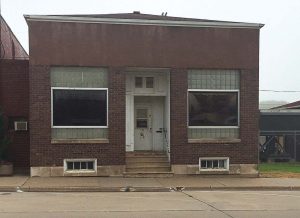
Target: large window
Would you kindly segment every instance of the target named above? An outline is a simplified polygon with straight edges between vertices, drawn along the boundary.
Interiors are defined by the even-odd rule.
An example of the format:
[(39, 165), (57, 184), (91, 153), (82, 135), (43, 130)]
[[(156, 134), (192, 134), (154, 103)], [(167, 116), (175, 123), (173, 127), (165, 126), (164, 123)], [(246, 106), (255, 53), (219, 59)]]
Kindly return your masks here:
[(200, 126), (209, 127), (219, 127), (234, 126), (238, 126), (238, 91), (194, 91), (190, 90), (188, 98), (189, 98), (189, 126), (191, 127), (195, 126), (202, 127)]
[(188, 71), (188, 115), (187, 119), (189, 128), (188, 129), (188, 138), (192, 143), (195, 140), (228, 140), (239, 139), (239, 110), (240, 76), (239, 70), (231, 69), (192, 69)]
[(107, 89), (105, 88), (67, 88), (52, 88), (52, 126), (55, 127), (71, 128), (92, 127), (107, 127)]

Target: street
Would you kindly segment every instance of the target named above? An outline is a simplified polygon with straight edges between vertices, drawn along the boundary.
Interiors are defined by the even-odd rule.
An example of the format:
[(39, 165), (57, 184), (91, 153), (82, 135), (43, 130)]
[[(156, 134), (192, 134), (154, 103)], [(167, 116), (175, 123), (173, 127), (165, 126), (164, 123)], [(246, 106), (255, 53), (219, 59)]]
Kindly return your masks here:
[(184, 191), (182, 192), (118, 192), (108, 193), (104, 192), (68, 193), (26, 192), (21, 193), (13, 192), (14, 193), (4, 192), (0, 193), (0, 217), (190, 217), (273, 217), (300, 217), (300, 191)]

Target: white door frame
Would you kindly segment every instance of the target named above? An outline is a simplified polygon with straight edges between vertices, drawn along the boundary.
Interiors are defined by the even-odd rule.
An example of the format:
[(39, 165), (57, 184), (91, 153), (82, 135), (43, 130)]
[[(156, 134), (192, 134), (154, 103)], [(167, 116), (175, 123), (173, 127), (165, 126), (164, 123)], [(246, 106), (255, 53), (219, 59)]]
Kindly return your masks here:
[(160, 91), (149, 94), (147, 93), (141, 94), (143, 93), (135, 93), (133, 88), (134, 84), (133, 78), (136, 76), (144, 76), (153, 75), (150, 73), (145, 73), (146, 69), (144, 71), (138, 72), (127, 72), (126, 79), (126, 134), (126, 152), (134, 151), (134, 124), (135, 120), (134, 113), (134, 103), (135, 105), (134, 97), (137, 96), (163, 96), (165, 97), (165, 101), (164, 105), (165, 111), (164, 115), (165, 119), (164, 123), (167, 130), (167, 140), (168, 146), (166, 152), (169, 158), (170, 146), (170, 72), (165, 72), (167, 71), (162, 72), (156, 71), (155, 75), (163, 75), (167, 76), (165, 82), (167, 83), (164, 85), (165, 89), (164, 91)]

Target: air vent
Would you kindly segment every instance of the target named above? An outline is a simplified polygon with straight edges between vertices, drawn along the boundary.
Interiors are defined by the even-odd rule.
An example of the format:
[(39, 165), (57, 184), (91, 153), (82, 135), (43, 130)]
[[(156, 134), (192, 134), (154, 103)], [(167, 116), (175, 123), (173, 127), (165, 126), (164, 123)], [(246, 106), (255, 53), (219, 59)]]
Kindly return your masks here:
[(28, 127), (27, 129), (27, 121), (15, 121), (14, 124), (14, 130), (17, 131), (27, 131)]

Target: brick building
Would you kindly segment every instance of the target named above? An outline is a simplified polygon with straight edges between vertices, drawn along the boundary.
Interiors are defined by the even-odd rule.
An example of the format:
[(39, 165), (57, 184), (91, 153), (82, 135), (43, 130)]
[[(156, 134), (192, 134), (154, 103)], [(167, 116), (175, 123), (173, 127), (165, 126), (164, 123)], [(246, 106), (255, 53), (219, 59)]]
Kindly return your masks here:
[(28, 55), (19, 42), (11, 30), (2, 16), (0, 14), (0, 53), (0, 108), (5, 117), (5, 126), (8, 131), (8, 134), (10, 139), (9, 160), (12, 161), (17, 171), (21, 170), (26, 172), (29, 168), (29, 132), (26, 130), (18, 130), (16, 131), (14, 126), (15, 122), (20, 123), (24, 121), (27, 122), (29, 118), (29, 83), (28, 78), (29, 72), (28, 67), (29, 63), (28, 59)]
[(29, 29), (29, 100), (30, 152), (31, 176), (69, 176), (76, 175), (99, 176), (114, 175), (137, 176), (155, 176), (181, 174), (255, 174), (258, 161), (258, 125), (259, 33), (262, 24), (205, 20), (141, 14), (137, 12), (130, 14), (85, 15), (25, 16)]

